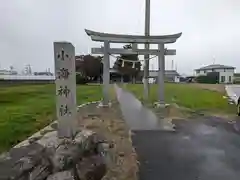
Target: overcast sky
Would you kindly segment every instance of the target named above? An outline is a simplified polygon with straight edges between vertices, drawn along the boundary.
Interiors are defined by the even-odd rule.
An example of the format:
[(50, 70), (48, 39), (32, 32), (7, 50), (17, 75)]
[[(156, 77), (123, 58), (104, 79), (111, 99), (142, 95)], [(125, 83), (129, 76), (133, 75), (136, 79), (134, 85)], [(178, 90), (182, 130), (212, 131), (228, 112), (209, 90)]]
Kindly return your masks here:
[[(72, 42), (76, 49), (76, 54), (86, 54), (90, 52), (91, 47), (98, 46), (102, 44), (92, 42), (88, 36), (84, 33), (85, 28), (97, 31), (113, 33), (144, 34), (144, 20), (145, 0), (0, 0), (0, 69), (4, 68), (8, 69), (11, 64), (18, 70), (22, 68), (29, 63), (34, 71), (43, 71), (50, 66), (52, 71), (54, 67), (53, 52), (53, 41), (59, 41), (63, 40)], [(240, 0), (151, 0), (151, 28), (150, 33), (154, 35), (169, 34), (181, 32), (183, 33), (182, 37), (174, 44), (168, 45), (168, 48), (176, 48), (177, 52), (177, 56), (170, 56), (166, 58), (166, 68), (170, 70), (172, 59), (177, 64), (177, 70), (181, 73), (191, 74), (195, 68), (206, 65), (212, 64), (215, 58), (215, 63), (234, 66), (240, 71), (240, 9)], [(157, 68), (156, 60), (150, 61), (150, 68)]]

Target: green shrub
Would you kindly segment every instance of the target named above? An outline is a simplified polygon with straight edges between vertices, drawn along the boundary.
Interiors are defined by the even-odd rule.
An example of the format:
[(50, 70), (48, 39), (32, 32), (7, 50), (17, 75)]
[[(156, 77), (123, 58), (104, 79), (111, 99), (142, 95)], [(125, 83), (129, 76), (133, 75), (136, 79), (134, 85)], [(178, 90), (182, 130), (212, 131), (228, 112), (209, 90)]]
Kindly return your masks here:
[(87, 78), (84, 77), (79, 74), (77, 74), (76, 77), (76, 84), (84, 84), (88, 83), (88, 82)]
[(199, 83), (203, 83), (214, 84), (217, 82), (208, 77), (203, 75), (200, 76), (196, 77), (196, 79), (195, 80)]
[(212, 73), (208, 73), (207, 75), (202, 75), (195, 78), (195, 81), (199, 82), (197, 83), (201, 83), (214, 84), (219, 83), (219, 73), (215, 72), (210, 72)]

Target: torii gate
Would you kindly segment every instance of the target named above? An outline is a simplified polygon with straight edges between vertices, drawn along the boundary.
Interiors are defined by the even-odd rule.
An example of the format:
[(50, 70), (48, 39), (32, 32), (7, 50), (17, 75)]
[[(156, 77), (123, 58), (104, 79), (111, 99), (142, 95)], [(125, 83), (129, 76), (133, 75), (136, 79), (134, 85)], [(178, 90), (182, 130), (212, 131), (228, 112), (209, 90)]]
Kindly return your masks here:
[[(92, 48), (92, 54), (104, 54), (103, 77), (103, 99), (102, 106), (108, 106), (110, 101), (109, 94), (110, 72), (109, 74), (110, 65), (109, 54), (133, 54), (135, 53), (141, 55), (147, 54), (152, 55), (158, 55), (158, 81), (159, 89), (158, 87), (159, 105), (165, 105), (164, 90), (164, 85), (165, 63), (165, 55), (176, 55), (176, 50), (165, 50), (165, 44), (175, 43), (178, 38), (183, 34), (181, 33), (169, 35), (155, 36), (129, 35), (117, 34), (113, 34), (97, 32), (85, 29), (88, 36), (90, 36), (93, 41), (104, 42), (104, 47), (100, 48)], [(110, 43), (130, 43), (134, 44), (133, 49), (110, 48)], [(137, 49), (137, 44), (158, 44), (158, 49)]]

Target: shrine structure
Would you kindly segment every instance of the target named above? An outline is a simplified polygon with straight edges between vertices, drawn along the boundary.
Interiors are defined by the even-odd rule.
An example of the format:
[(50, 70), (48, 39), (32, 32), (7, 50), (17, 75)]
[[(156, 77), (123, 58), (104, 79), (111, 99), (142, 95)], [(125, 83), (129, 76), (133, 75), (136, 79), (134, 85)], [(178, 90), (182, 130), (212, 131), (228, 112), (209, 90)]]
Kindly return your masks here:
[[(164, 90), (164, 84), (165, 62), (165, 55), (176, 55), (176, 50), (169, 50), (165, 49), (165, 44), (175, 43), (182, 33), (172, 34), (173, 35), (150, 36), (135, 35), (113, 34), (97, 32), (90, 30), (85, 30), (87, 35), (91, 37), (92, 41), (104, 42), (104, 47), (100, 48), (92, 48), (92, 54), (104, 54), (103, 71), (103, 103), (102, 101), (103, 106), (108, 106), (110, 101), (109, 96), (110, 71), (109, 73), (110, 66), (110, 62), (109, 55), (112, 54), (133, 54), (135, 53), (141, 55), (147, 55), (145, 54), (154, 55), (158, 55), (158, 95), (159, 97), (158, 104), (165, 105)], [(133, 44), (133, 49), (110, 48), (110, 43), (125, 43), (129, 44), (129, 43)], [(138, 49), (138, 44), (158, 44), (158, 49)]]

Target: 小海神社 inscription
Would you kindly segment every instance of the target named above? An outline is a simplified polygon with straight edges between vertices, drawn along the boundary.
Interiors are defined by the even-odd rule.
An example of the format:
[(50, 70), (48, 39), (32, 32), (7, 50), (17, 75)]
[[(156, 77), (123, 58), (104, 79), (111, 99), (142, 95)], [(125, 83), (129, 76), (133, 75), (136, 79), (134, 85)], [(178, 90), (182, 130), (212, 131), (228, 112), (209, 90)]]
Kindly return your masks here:
[(77, 118), (76, 90), (76, 83), (75, 60), (75, 50), (74, 46), (70, 43), (66, 42), (54, 42), (54, 51), (55, 65), (55, 69), (56, 81), (55, 79), (56, 87), (56, 110), (58, 121), (58, 136), (61, 138), (69, 138), (73, 137), (76, 132)]
[(68, 96), (70, 92), (70, 88), (69, 90), (67, 86), (64, 86), (64, 89), (63, 86), (59, 86), (61, 87), (58, 89), (58, 94), (59, 96), (63, 96), (68, 97)]

